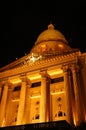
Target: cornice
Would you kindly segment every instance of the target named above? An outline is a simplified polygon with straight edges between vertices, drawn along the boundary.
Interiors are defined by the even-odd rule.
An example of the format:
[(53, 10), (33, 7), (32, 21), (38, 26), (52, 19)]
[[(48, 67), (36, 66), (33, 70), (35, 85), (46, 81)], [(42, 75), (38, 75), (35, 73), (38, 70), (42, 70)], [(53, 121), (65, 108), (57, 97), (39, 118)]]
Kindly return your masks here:
[(29, 65), (30, 64), (21, 65), (23, 66), (18, 67), (8, 70), (4, 71), (0, 73), (0, 78), (3, 78), (12, 76), (19, 75), (23, 73), (27, 73), (32, 71), (39, 70), (40, 68), (40, 70), (44, 68), (48, 68), (49, 67), (58, 65), (63, 64), (69, 63), (72, 62), (76, 62), (76, 54), (75, 53), (73, 54), (74, 53), (66, 55), (60, 56), (58, 58), (58, 56), (51, 58), (43, 60), (40, 60), (33, 63)]

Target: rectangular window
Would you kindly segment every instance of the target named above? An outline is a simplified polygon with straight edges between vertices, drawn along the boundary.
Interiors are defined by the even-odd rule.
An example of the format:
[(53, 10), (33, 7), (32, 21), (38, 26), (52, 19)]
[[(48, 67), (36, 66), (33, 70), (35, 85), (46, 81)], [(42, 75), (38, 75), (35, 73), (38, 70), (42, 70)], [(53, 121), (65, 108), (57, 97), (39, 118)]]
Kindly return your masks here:
[(20, 91), (21, 87), (22, 86), (17, 86), (12, 90), (15, 91)]
[(55, 78), (51, 79), (51, 84), (64, 81), (64, 77), (57, 77), (59, 78)]
[(34, 82), (36, 83), (32, 83), (31, 87), (34, 87), (41, 86), (41, 82)]

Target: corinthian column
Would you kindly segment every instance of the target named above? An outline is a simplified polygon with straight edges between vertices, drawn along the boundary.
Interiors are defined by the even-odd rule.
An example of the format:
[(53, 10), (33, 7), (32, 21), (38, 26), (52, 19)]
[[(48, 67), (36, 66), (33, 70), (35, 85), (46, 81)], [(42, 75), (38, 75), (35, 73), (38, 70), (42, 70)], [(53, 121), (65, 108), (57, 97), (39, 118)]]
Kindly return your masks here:
[(5, 117), (5, 112), (7, 99), (8, 89), (8, 83), (6, 82), (4, 86), (3, 93), (1, 101), (0, 110), (0, 126), (3, 126), (3, 122)]
[(17, 119), (17, 125), (23, 124), (22, 123), (24, 111), (25, 102), (26, 88), (26, 77), (25, 76), (23, 77), (24, 76), (21, 77), (22, 81), (21, 87), (20, 96), (19, 105)]
[(31, 82), (29, 78), (27, 82), (28, 84), (27, 85), (26, 98), (26, 103), (25, 107), (26, 105), (25, 109), (24, 118), (24, 122), (28, 124), (28, 123), (32, 123), (30, 121), (30, 105), (31, 101), (30, 96), (30, 92)]
[(69, 66), (63, 66), (64, 78), (64, 85), (65, 93), (65, 97), (66, 101), (65, 99), (66, 113), (66, 119), (69, 124), (73, 124), (73, 119), (72, 108), (71, 95), (72, 91), (71, 93), (71, 87), (70, 89), (71, 85), (70, 86), (71, 82), (70, 84), (70, 78), (69, 77), (70, 71), (68, 67)]
[(49, 80), (50, 81), (46, 71), (43, 71), (39, 74), (41, 74), (41, 95), (40, 108), (40, 122), (48, 122), (50, 118), (49, 119), (50, 113), (50, 104), (49, 106), (50, 102), (49, 99), (50, 101), (50, 94), (49, 96), (50, 90), (49, 91), (50, 84)]
[(83, 104), (81, 98), (80, 86), (79, 75), (79, 66), (75, 65), (72, 65), (72, 69), (71, 67), (72, 71), (73, 79), (74, 88), (75, 98), (75, 103), (76, 111), (75, 115), (76, 121), (76, 125), (80, 125), (80, 123), (84, 122), (84, 115)]

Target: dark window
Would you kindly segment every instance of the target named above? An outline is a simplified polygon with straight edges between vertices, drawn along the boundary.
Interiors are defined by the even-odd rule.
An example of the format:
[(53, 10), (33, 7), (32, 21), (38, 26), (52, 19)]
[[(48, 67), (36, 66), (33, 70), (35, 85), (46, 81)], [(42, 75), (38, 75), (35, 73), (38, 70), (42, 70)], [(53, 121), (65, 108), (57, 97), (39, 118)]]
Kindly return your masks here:
[(66, 116), (65, 112), (64, 111), (64, 116)]
[(61, 101), (61, 97), (59, 97), (58, 96), (57, 101)]
[(58, 114), (59, 117), (63, 116), (62, 115), (62, 111), (59, 111)]
[(35, 117), (35, 119), (39, 119), (39, 114), (36, 114)]
[(19, 91), (21, 88), (21, 86), (17, 86), (12, 90), (15, 91)]
[(17, 120), (17, 118), (15, 118), (15, 123)]
[(57, 117), (57, 113), (56, 112), (55, 117)]
[(38, 101), (37, 100), (36, 105), (39, 105), (41, 103)]
[(41, 86), (41, 82), (34, 82), (36, 83), (32, 83), (31, 87), (34, 87)]
[(58, 77), (60, 78), (55, 78), (51, 79), (51, 84), (64, 81), (64, 77)]

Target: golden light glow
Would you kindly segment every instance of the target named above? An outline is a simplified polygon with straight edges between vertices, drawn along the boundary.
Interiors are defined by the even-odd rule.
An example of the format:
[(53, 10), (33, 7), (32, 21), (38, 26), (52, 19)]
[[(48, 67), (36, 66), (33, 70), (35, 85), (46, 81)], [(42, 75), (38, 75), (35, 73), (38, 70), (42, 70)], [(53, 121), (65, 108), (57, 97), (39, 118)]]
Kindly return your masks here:
[(53, 95), (58, 94), (63, 94), (64, 92), (65, 91), (62, 91), (58, 92), (54, 92), (50, 93)]
[(34, 56), (33, 56), (29, 59), (34, 62), (36, 61), (34, 60), (36, 60)]
[[(35, 45), (32, 49), (29, 54), (17, 60), (10, 64), (5, 67), (1, 68), (0, 75), (0, 95), (1, 93), (0, 102), (0, 127), (9, 126), (7, 127), (12, 126), (23, 125), (22, 130), (26, 127), (22, 124), (30, 124), (34, 123), (33, 127), (36, 128), (42, 128), (41, 126), (42, 124), (44, 129), (45, 128), (44, 123), (49, 122), (46, 124), (46, 128), (47, 127), (50, 121), (54, 123), (48, 127), (54, 127), (56, 123), (53, 121), (58, 121), (63, 120), (67, 121), (70, 125), (78, 126), (85, 122), (86, 122), (86, 112), (84, 106), (85, 108), (85, 102), (83, 98), (84, 96), (85, 98), (86, 90), (82, 98), (80, 100), (78, 94), (83, 94), (85, 81), (85, 75), (84, 73), (86, 64), (86, 53), (82, 54), (81, 53), (79, 49), (75, 49), (71, 48), (71, 47), (65, 43), (68, 43), (65, 38), (63, 34), (61, 34), (58, 30), (54, 29), (54, 27), (51, 23), (48, 27), (48, 29), (43, 31), (38, 37), (34, 45)], [(76, 61), (76, 57), (78, 57), (80, 61), (80, 64), (83, 65), (83, 70), (80, 72), (82, 72), (79, 76), (83, 78), (83, 82), (81, 88), (82, 86), (83, 91), (80, 91), (78, 87), (76, 86), (79, 84), (79, 80), (77, 80), (77, 74), (76, 69), (79, 65)], [(66, 71), (71, 72), (70, 79), (68, 74), (64, 74), (62, 67), (63, 65), (66, 69)], [(83, 107), (81, 109), (80, 105), (81, 101), (83, 103)], [(71, 95), (68, 94), (70, 94), (70, 88), (71, 86)], [(38, 123), (42, 123), (38, 125), (37, 127), (37, 123)], [(83, 59), (85, 62), (82, 62), (82, 59)], [(72, 102), (71, 100), (71, 96), (72, 94)], [(83, 117), (85, 118), (83, 122)]]
[(76, 121), (75, 112), (76, 114), (74, 107), (73, 109), (73, 118), (74, 124), (76, 127), (77, 123), (76, 125)]
[(42, 50), (43, 51), (47, 50), (46, 49), (46, 45), (44, 43), (42, 46), (41, 44)]
[(31, 80), (33, 80), (41, 78), (41, 75), (32, 75), (27, 77)]
[(39, 95), (34, 95), (36, 96), (32, 96), (29, 98), (37, 98), (41, 96)]
[(11, 101), (13, 102), (19, 102), (19, 99), (15, 99), (13, 100)]
[(6, 123), (5, 117), (2, 123), (2, 127), (6, 126), (5, 125), (5, 121)]
[(15, 78), (17, 79), (9, 79), (9, 82), (13, 84), (20, 83), (21, 81), (21, 79), (19, 78)]
[(65, 47), (61, 44), (59, 44), (57, 45), (61, 48)]
[(85, 122), (86, 120), (86, 112), (85, 114)]
[(63, 73), (63, 70), (59, 69), (51, 71), (48, 72), (50, 76), (53, 75), (59, 74)]
[(76, 127), (76, 122), (75, 117), (74, 115), (74, 124)]
[(35, 62), (36, 58), (34, 56), (32, 52), (32, 56), (30, 58), (31, 61)]

